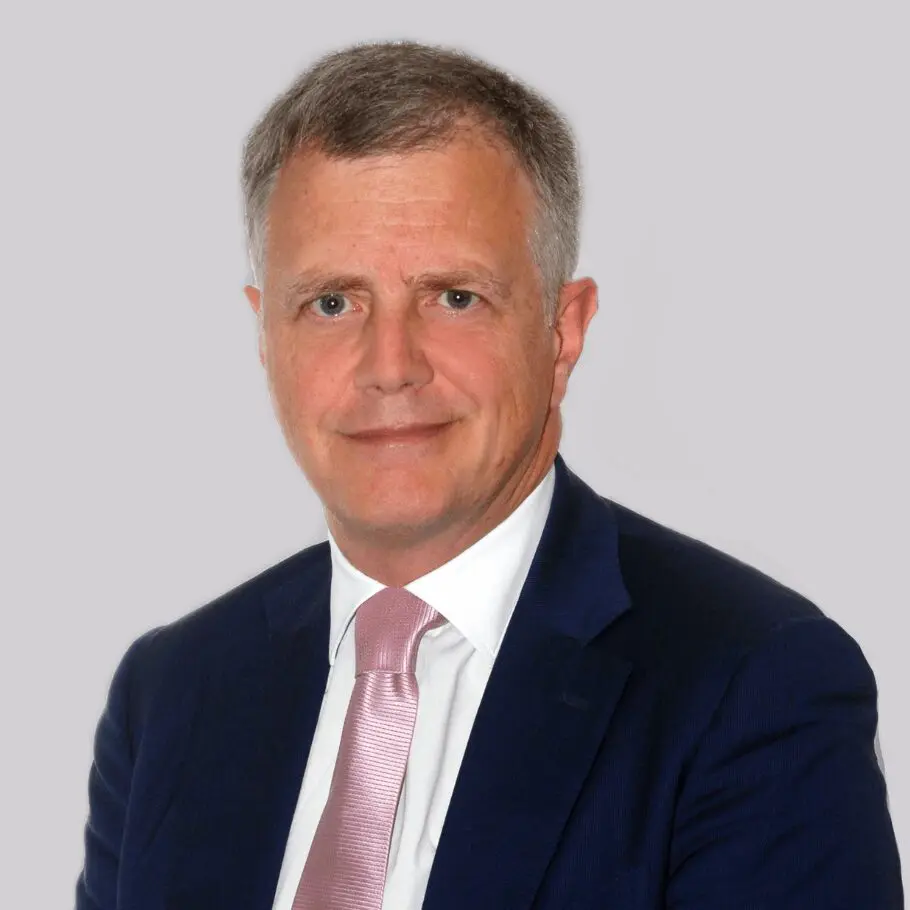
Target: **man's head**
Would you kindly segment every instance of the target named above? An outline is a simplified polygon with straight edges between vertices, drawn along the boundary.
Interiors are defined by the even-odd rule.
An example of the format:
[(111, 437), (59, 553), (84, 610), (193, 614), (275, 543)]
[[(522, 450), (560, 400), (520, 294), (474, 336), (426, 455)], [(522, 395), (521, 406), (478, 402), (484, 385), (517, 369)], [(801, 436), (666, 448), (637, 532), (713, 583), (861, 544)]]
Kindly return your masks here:
[(546, 99), (501, 71), (463, 53), (409, 42), (361, 45), (327, 55), (306, 71), (272, 104), (248, 136), (244, 152), (242, 180), (250, 251), (257, 279), (261, 282), (266, 258), (269, 200), (283, 162), (300, 148), (317, 147), (331, 157), (352, 158), (438, 147), (453, 138), (462, 120), (469, 119), (512, 151), (534, 187), (537, 205), (528, 226), (531, 249), (542, 280), (548, 316), (553, 316), (557, 292), (574, 274), (578, 256), (579, 213), (581, 200), (577, 154), (571, 132), (563, 117)]
[[(464, 548), (503, 519), (537, 482), (553, 460), (560, 436), (559, 406), (597, 302), (593, 281), (571, 281), (577, 257), (579, 191), (574, 143), (562, 119), (549, 103), (500, 72), (463, 54), (405, 43), (362, 46), (330, 55), (309, 70), (269, 109), (246, 141), (243, 176), (250, 247), (258, 286), (246, 291), (260, 318), (260, 355), (267, 370), (273, 400), (289, 446), (322, 500), (334, 535), (354, 549), (367, 540), (386, 549), (420, 548), (435, 539)], [(409, 436), (387, 437), (377, 432), (420, 425), (434, 427)]]

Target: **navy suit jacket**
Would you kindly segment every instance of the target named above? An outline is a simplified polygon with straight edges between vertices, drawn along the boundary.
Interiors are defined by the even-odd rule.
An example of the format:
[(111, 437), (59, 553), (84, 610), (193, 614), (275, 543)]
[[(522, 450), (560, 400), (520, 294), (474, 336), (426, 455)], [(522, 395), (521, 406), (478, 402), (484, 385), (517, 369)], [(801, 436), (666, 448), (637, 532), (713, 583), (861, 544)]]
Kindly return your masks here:
[[(477, 714), (439, 842), (423, 907), (427, 910), (658, 910), (835, 910), (898, 910), (903, 906), (898, 855), (874, 748), (876, 693), (873, 675), (854, 641), (805, 599), (745, 565), (600, 497), (557, 459), (553, 502), (543, 535)], [(154, 630), (134, 642), (117, 670), (96, 736), (84, 867), (77, 885), (77, 910), (269, 910), (328, 674), (330, 552), (326, 542), (308, 548), (172, 625)]]

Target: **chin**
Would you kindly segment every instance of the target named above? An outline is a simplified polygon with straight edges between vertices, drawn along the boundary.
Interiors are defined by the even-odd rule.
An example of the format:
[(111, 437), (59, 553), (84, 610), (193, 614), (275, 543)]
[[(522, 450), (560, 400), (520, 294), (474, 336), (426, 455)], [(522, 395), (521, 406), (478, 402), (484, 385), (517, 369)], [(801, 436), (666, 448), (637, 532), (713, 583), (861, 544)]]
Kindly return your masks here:
[(425, 492), (412, 483), (405, 486), (392, 489), (378, 489), (375, 485), (362, 491), (362, 496), (347, 496), (343, 507), (335, 512), (351, 527), (359, 527), (363, 532), (408, 537), (419, 531), (425, 533), (434, 527), (445, 523), (451, 519), (450, 497), (438, 487)]

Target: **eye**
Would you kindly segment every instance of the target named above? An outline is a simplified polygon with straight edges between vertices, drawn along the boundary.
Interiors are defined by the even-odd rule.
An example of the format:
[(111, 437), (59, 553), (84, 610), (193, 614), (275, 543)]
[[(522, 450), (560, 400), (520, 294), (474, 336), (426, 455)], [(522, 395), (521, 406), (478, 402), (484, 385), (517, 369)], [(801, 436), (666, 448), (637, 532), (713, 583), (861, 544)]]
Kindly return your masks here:
[(347, 297), (340, 293), (328, 293), (321, 295), (310, 303), (309, 307), (314, 310), (317, 315), (333, 317), (341, 314), (350, 303)]
[(475, 302), (480, 299), (478, 295), (472, 292), (460, 289), (449, 289), (441, 293), (438, 299), (444, 307), (456, 310), (463, 310), (468, 308)]

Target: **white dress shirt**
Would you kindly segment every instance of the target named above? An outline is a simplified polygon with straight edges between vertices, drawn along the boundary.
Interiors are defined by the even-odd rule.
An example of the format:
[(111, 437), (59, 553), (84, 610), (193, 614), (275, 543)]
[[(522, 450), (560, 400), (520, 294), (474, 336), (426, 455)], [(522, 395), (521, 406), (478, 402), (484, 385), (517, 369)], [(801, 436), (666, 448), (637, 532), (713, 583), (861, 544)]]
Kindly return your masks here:
[[(420, 910), (443, 824), (469, 735), (496, 657), (537, 548), (548, 515), (555, 482), (555, 468), (551, 468), (535, 489), (504, 521), (452, 560), (405, 586), (446, 618), (447, 623), (425, 634), (418, 651), (416, 669), (419, 691), (419, 702), (411, 748), (391, 840), (383, 910)], [(328, 794), (355, 675), (354, 617), (358, 606), (385, 586), (351, 566), (329, 533), (332, 567), (330, 609), (329, 676), (277, 884), (273, 910), (289, 910)]]

